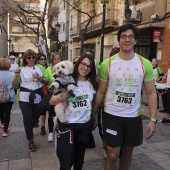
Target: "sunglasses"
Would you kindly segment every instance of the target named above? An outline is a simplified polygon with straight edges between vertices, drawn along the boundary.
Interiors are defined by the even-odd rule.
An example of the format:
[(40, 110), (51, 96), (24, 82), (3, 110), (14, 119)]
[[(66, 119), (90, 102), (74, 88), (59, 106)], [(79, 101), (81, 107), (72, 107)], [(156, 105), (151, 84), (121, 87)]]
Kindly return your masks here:
[(88, 67), (86, 68), (91, 69), (91, 65), (88, 65), (84, 62), (79, 63), (84, 67)]
[(76, 64), (76, 62), (73, 62), (73, 64)]
[(45, 60), (46, 62), (46, 58), (41, 58), (38, 60)]
[(27, 56), (27, 59), (35, 59), (37, 57), (33, 56)]

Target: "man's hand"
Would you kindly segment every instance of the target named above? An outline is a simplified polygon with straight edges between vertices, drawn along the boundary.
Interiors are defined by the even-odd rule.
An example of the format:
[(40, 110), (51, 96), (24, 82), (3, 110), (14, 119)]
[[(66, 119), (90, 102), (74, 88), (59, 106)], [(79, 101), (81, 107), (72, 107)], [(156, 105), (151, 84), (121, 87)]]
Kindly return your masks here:
[(98, 108), (95, 114), (93, 114), (94, 121), (93, 130), (95, 130), (98, 125)]
[(156, 129), (156, 124), (154, 122), (150, 121), (147, 126), (146, 131), (146, 139), (148, 139), (152, 137), (155, 133)]

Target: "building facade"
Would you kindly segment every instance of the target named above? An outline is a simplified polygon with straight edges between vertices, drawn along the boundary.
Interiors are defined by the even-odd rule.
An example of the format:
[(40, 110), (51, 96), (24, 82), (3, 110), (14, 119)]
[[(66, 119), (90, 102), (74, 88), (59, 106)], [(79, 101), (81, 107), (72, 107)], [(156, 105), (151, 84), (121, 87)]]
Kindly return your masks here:
[(9, 34), (8, 39), (12, 40), (11, 41), (10, 50), (9, 48), (10, 53), (16, 56), (20, 53), (22, 53), (28, 49), (31, 49), (35, 51), (36, 52), (38, 52), (38, 39), (37, 34), (34, 33), (35, 30), (37, 32), (39, 22), (40, 22), (37, 16), (41, 16), (41, 1), (39, 0), (15, 0), (18, 2), (16, 3), (10, 0), (9, 4), (10, 8), (9, 9)]

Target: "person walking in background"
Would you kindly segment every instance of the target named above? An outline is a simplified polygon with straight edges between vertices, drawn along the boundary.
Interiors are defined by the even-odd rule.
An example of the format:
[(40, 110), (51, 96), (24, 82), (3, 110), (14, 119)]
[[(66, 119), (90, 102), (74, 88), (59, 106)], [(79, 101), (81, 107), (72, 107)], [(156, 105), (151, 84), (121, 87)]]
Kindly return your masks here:
[[(50, 88), (52, 83), (55, 79), (55, 74), (52, 70), (53, 66), (58, 63), (60, 62), (60, 55), (57, 53), (53, 53), (51, 56), (51, 65), (49, 66), (48, 67), (46, 70), (48, 76), (50, 80), (50, 82), (47, 87), (48, 89)], [(53, 140), (53, 138), (54, 124), (53, 120), (55, 116), (54, 107), (55, 106), (51, 106), (50, 110), (48, 111), (49, 113), (48, 120), (48, 124), (49, 132), (47, 140), (50, 142), (54, 141)]]
[(9, 70), (9, 71), (13, 72), (19, 67), (16, 61), (16, 57), (12, 55), (9, 57), (10, 63), (11, 61), (11, 66)]
[(19, 104), (23, 117), (24, 126), (27, 138), (29, 142), (29, 151), (33, 152), (33, 151), (37, 150), (34, 142), (34, 138), (33, 129), (35, 126), (40, 116), (40, 113), (38, 113), (38, 105), (40, 102), (42, 98), (43, 94), (42, 88), (42, 84), (47, 83), (48, 83), (48, 79), (43, 77), (44, 76), (41, 70), (36, 64), (36, 53), (32, 50), (29, 50), (29, 49), (24, 52), (23, 57), (22, 67), (16, 70), (15, 71), (15, 76), (12, 82), (13, 86), (16, 87), (20, 84), (20, 88), (18, 96)]
[[(1, 94), (0, 105), (0, 126), (3, 127), (3, 131), (2, 136), (5, 137), (9, 136), (10, 134), (10, 130), (8, 130), (8, 128), (10, 120), (12, 106), (15, 101), (16, 96), (14, 90), (14, 88), (12, 84), (12, 81), (14, 77), (14, 73), (9, 71), (9, 69), (11, 66), (11, 64), (9, 60), (5, 58), (0, 58), (0, 87), (2, 87), (4, 82), (5, 87), (6, 86), (8, 94), (9, 94), (9, 100), (7, 101), (2, 101), (2, 98), (3, 94)], [(0, 93), (2, 93), (2, 91), (0, 91)]]
[(90, 55), (94, 58), (95, 64), (96, 69), (98, 69), (100, 65), (98, 60), (95, 59), (95, 56), (93, 51), (91, 50), (89, 50), (85, 53), (89, 55)]
[[(159, 111), (163, 113), (168, 113), (169, 117), (170, 115), (170, 103), (169, 105), (170, 101), (170, 91), (165, 92), (167, 93), (162, 94), (162, 100), (163, 108), (165, 109), (161, 110)], [(166, 74), (165, 75), (164, 77), (163, 75), (163, 79), (166, 79), (166, 83), (169, 87), (170, 85), (170, 59), (168, 63), (169, 64), (169, 68)]]
[[(158, 82), (160, 82), (162, 79), (164, 75), (161, 68), (158, 66), (158, 62), (156, 58), (153, 58), (151, 62), (152, 63), (154, 76), (155, 83)], [(159, 109), (159, 96), (157, 92), (157, 109)]]
[[(102, 62), (99, 69), (99, 87), (95, 97), (93, 112), (94, 116), (97, 112), (97, 110), (102, 101), (103, 97), (104, 97), (104, 111), (102, 119), (103, 124), (103, 128), (104, 140), (107, 146), (107, 156), (105, 164), (105, 170), (112, 170), (117, 169), (117, 164), (120, 170), (128, 170), (131, 164), (133, 150), (135, 146), (137, 146), (141, 144), (143, 140), (143, 131), (141, 113), (141, 94), (142, 84), (144, 83), (147, 94), (150, 113), (150, 121), (147, 126), (146, 131), (146, 137), (147, 139), (153, 136), (155, 132), (157, 119), (156, 118), (157, 112), (156, 93), (154, 81), (153, 70), (151, 63), (145, 58), (140, 56), (134, 52), (134, 46), (136, 42), (138, 35), (138, 30), (135, 26), (131, 24), (127, 24), (120, 27), (118, 31), (117, 37), (120, 47), (120, 52), (110, 58), (111, 62), (109, 64), (109, 58)], [(107, 90), (106, 89), (107, 79), (108, 83)], [(122, 152), (120, 156), (120, 150), (122, 147)], [(118, 161), (119, 155), (120, 157), (119, 164), (118, 165)], [(106, 95), (104, 95), (106, 90)]]
[[(62, 123), (58, 121), (58, 125), (57, 130), (58, 133), (63, 132), (57, 139), (57, 155), (59, 159), (60, 163), (60, 170), (70, 170), (73, 164), (74, 166), (74, 170), (82, 170), (84, 159), (85, 151), (90, 140), (89, 140), (92, 129), (93, 124), (93, 120), (91, 114), (91, 105), (93, 102), (93, 98), (97, 89), (98, 85), (96, 79), (96, 75), (94, 59), (89, 55), (86, 54), (79, 58), (79, 59), (75, 65), (73, 73), (73, 77), (77, 85), (74, 90), (75, 98), (79, 99), (74, 102), (73, 98), (69, 98), (70, 115), (68, 119), (68, 124)], [(51, 104), (56, 105), (58, 100), (55, 98), (50, 101)], [(83, 100), (87, 105), (81, 106), (83, 107), (78, 107)], [(73, 142), (71, 139), (69, 135), (73, 136)], [(74, 107), (77, 102), (76, 107)], [(71, 144), (70, 141), (71, 140)]]
[[(44, 54), (40, 53), (37, 55), (37, 60), (38, 64), (39, 64), (44, 67), (44, 69), (48, 68), (47, 67), (47, 63), (46, 56)], [(46, 133), (45, 126), (46, 116), (46, 112), (43, 113), (42, 112), (40, 117), (41, 123), (41, 130), (40, 134), (43, 135), (47, 134)], [(47, 95), (47, 86), (44, 82), (43, 85), (42, 85), (44, 97)], [(47, 72), (46, 71), (46, 70), (43, 71)], [(48, 75), (47, 76), (48, 78)]]

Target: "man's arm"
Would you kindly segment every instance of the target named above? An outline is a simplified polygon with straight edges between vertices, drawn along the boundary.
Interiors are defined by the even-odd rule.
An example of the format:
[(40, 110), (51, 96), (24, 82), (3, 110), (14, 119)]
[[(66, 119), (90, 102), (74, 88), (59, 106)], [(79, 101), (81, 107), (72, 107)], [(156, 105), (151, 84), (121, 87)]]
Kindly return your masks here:
[[(157, 99), (156, 90), (154, 82), (154, 80), (148, 82), (144, 82), (146, 92), (148, 100), (148, 104), (150, 113), (150, 118), (155, 119), (156, 119), (157, 115)], [(153, 136), (155, 132), (156, 128), (156, 124), (152, 121), (151, 120), (148, 124), (146, 131), (146, 137), (147, 139)]]
[(92, 113), (95, 117), (95, 113), (96, 114), (99, 107), (103, 99), (106, 89), (106, 87), (107, 83), (99, 80), (99, 87), (96, 93), (94, 101), (92, 111)]

